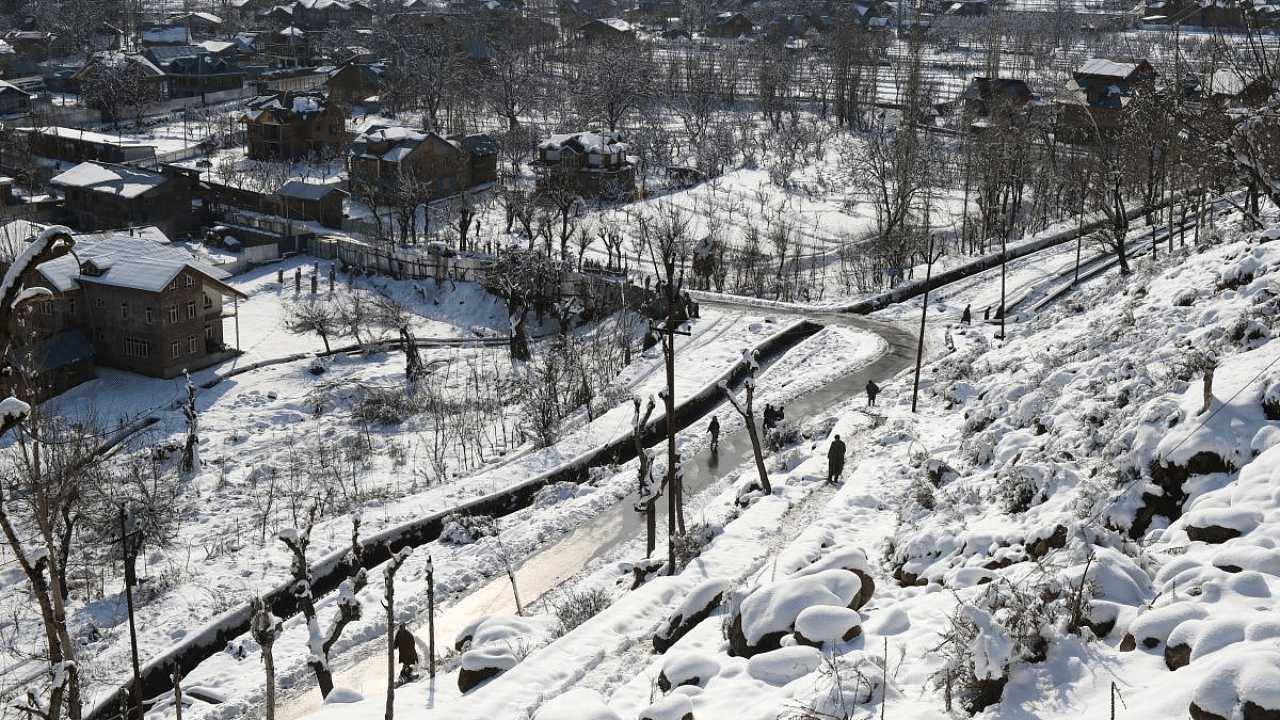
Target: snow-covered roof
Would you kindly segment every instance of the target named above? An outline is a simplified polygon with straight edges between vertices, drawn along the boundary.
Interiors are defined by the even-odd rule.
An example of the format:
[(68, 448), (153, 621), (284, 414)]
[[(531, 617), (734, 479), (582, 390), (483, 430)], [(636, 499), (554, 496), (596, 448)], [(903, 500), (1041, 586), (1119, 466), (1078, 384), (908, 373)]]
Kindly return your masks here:
[(1092, 75), (1108, 77), (1125, 78), (1129, 77), (1138, 67), (1137, 63), (1127, 62), (1120, 62), (1103, 58), (1093, 58), (1084, 63), (1077, 72), (1081, 75)]
[(189, 35), (185, 27), (165, 27), (161, 28), (151, 28), (143, 30), (141, 34), (141, 39), (143, 43), (159, 43), (182, 44), (188, 43), (190, 39)]
[(213, 54), (219, 54), (227, 51), (230, 49), (237, 47), (236, 43), (214, 40), (207, 40), (197, 44), (197, 46), (206, 52)]
[(76, 235), (75, 253), (39, 265), (39, 273), (58, 291), (68, 291), (84, 281), (159, 293), (186, 268), (218, 281), (226, 280), (231, 274), (204, 262), (187, 252), (172, 245), (162, 233), (152, 228), (132, 234), (122, 231), (81, 235)]
[(126, 166), (86, 161), (52, 178), (49, 182), (56, 186), (79, 188), (129, 198), (137, 198), (164, 184), (168, 178), (163, 174)]
[(335, 192), (346, 194), (343, 190), (333, 183), (324, 184), (303, 182), (295, 180), (291, 180), (279, 188), (277, 194), (283, 197), (304, 200), (317, 201)]
[(585, 132), (553, 135), (547, 140), (538, 145), (539, 149), (555, 150), (571, 147), (588, 153), (613, 154), (625, 152), (629, 147), (622, 139), (621, 133), (614, 131), (605, 131), (603, 132)]
[(313, 115), (325, 111), (330, 105), (328, 98), (321, 92), (295, 92), (288, 91), (274, 94), (255, 97), (247, 103), (245, 117), (251, 121), (256, 121), (265, 113), (270, 113), (280, 122), (288, 122), (296, 119), (307, 120)]

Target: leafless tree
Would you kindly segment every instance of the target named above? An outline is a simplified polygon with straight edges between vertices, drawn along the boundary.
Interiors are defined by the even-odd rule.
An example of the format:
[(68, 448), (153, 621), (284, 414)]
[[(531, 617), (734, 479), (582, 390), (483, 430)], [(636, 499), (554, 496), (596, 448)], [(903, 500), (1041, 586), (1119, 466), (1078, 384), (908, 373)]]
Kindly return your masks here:
[(315, 673), (322, 696), (327, 697), (334, 687), (330, 658), (330, 652), (348, 624), (359, 619), (362, 614), (362, 607), (357, 596), (367, 583), (367, 573), (362, 564), (364, 551), (359, 539), (360, 518), (353, 518), (352, 546), (344, 561), (350, 575), (340, 586), (336, 613), (327, 632), (320, 633), (313, 588), (314, 577), (306, 555), (317, 509), (313, 506), (305, 528), (284, 530), (276, 535), (291, 553), (292, 594), (297, 598), (308, 627), (313, 629), (308, 642), (309, 654), (307, 664)]
[(287, 307), (284, 322), (286, 331), (296, 334), (315, 334), (321, 338), (324, 344), (326, 353), (331, 352), (329, 338), (337, 334), (341, 327), (340, 309), (333, 301), (326, 299), (313, 298), (294, 302)]
[(617, 130), (629, 115), (644, 108), (652, 97), (652, 67), (641, 44), (633, 39), (593, 44), (580, 48), (570, 68), (569, 89), (577, 104), (580, 116), (588, 122), (600, 122), (609, 130)]

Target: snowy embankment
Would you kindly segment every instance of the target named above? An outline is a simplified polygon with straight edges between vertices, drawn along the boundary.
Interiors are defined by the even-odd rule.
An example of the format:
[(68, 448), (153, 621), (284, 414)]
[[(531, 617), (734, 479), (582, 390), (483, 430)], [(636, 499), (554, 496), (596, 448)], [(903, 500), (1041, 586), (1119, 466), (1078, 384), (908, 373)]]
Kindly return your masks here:
[[(260, 368), (221, 383), (201, 399), (210, 404), (202, 410), (202, 452), (234, 488), (238, 466), (253, 472), (255, 454), (289, 451), (292, 432), (284, 427), (308, 420), (302, 411), (312, 380), (305, 371), (307, 362)], [(630, 427), (629, 402), (587, 423), (581, 423), (551, 447), (492, 459), (490, 468), (435, 489), (398, 498), (393, 506), (364, 514), (363, 538), (372, 543), (400, 539), (406, 522), (418, 524), (453, 507), (524, 484), (540, 482), (538, 477), (595, 454), (601, 447), (626, 435)], [(711, 396), (718, 382), (728, 377), (740, 360), (742, 347), (765, 347), (800, 324), (800, 320), (711, 312), (692, 324), (692, 335), (679, 341), (681, 370), (677, 386), (677, 398)], [(149, 664), (155, 667), (166, 665), (192, 645), (211, 644), (219, 651), (246, 620), (245, 609), (232, 610), (196, 632), (185, 631), (199, 615), (186, 615), (181, 621), (171, 615), (172, 605), (151, 602), (139, 612), (143, 647), (174, 646), (169, 652)], [(249, 564), (236, 554), (207, 559), (203, 573), (205, 592), (219, 592), (232, 603), (271, 592), (281, 593), (288, 563), (280, 549), (269, 544), (254, 549), (260, 560)], [(318, 572), (337, 563), (349, 538), (343, 521), (333, 521), (313, 531), (313, 563)], [(653, 355), (640, 359), (621, 380), (636, 395), (656, 394), (663, 381), (660, 359)], [(218, 712), (243, 703), (253, 704), (256, 692), (241, 693), (221, 681), (219, 668), (188, 668), (189, 680), (229, 700)], [(451, 566), (445, 557), (442, 598), (495, 571), (491, 560), (461, 562), (466, 569)], [(375, 357), (360, 360), (336, 359), (325, 376), (357, 372), (367, 380), (374, 369), (387, 375), (401, 372), (402, 360)], [(378, 636), (378, 614), (370, 611), (367, 625), (350, 629), (335, 652)], [(606, 504), (629, 490), (629, 478), (616, 477), (597, 502)], [(287, 686), (306, 674), (301, 665), (282, 664), (282, 684)], [(251, 450), (234, 461), (217, 449), (221, 446)], [(288, 633), (277, 648), (283, 659), (292, 651)], [(370, 485), (401, 482), (390, 476), (365, 478)], [(275, 346), (265, 337), (254, 344), (258, 353)], [(103, 644), (102, 662), (121, 651)], [(176, 417), (162, 418), (164, 426), (177, 433)], [(209, 523), (241, 520), (213, 515)], [(238, 670), (243, 667), (237, 658), (227, 657)], [(572, 526), (567, 520), (555, 522), (563, 529)], [(537, 540), (512, 546), (514, 554), (522, 544), (533, 546)], [(387, 439), (397, 436), (394, 428), (387, 428)], [(246, 311), (261, 313), (251, 301)], [(419, 584), (409, 583), (410, 593), (421, 588)], [(164, 558), (152, 556), (151, 563), (162, 563)]]
[[(1236, 230), (1231, 241), (1142, 261), (1131, 277), (1109, 276), (1033, 318), (1010, 326), (1006, 342), (995, 341), (991, 326), (949, 326), (956, 350), (925, 366), (921, 413), (909, 413), (909, 378), (889, 382), (875, 410), (847, 404), (836, 427), (854, 439), (846, 481), (833, 493), (811, 487), (823, 471), (823, 440), (781, 461), (773, 496), (753, 499), (739, 512), (731, 489), (702, 509), (717, 530), (682, 574), (626, 590), (623, 567), (606, 562), (577, 585), (606, 589), (612, 605), (555, 642), (530, 635), (512, 668), (463, 695), (452, 688), (453, 675), (405, 686), (397, 694), (397, 713), (457, 718), (697, 718), (705, 720), (875, 716), (928, 718), (966, 711), (988, 717), (1074, 718), (1106, 714), (1115, 699), (1118, 716), (1240, 718), (1280, 711), (1277, 595), (1280, 591), (1280, 431), (1280, 340), (1274, 339), (1280, 314), (1280, 246)], [(649, 649), (691, 597), (709, 600), (706, 582), (727, 591), (661, 655)], [(380, 718), (383, 699), (376, 693), (360, 702), (329, 705), (317, 717)], [(875, 590), (864, 606), (860, 596), (862, 555)], [(1205, 397), (1204, 370), (1212, 364), (1213, 381)]]

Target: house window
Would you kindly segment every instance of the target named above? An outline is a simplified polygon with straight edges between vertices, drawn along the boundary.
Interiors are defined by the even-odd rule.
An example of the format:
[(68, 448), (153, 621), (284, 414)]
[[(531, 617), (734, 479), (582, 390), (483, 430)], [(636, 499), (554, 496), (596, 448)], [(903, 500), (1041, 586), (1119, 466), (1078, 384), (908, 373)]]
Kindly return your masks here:
[(175, 277), (171, 282), (168, 287), (169, 290), (177, 290), (178, 285), (177, 284), (177, 278)]
[(192, 288), (194, 285), (194, 279), (190, 276), (185, 276), (185, 288)]
[(105, 300), (99, 297), (96, 301), (96, 306), (100, 308), (104, 307), (105, 305)]
[(190, 335), (188, 339), (188, 344), (189, 352), (193, 354), (198, 352), (198, 336), (194, 335)]
[(128, 302), (121, 302), (121, 320), (128, 320)]
[(171, 343), (171, 357), (176, 358), (180, 357), (181, 353), (181, 344), (179, 340), (173, 340)]
[(42, 302), (40, 311), (42, 315), (53, 315), (53, 302)]
[(151, 357), (151, 344), (146, 341), (130, 337), (125, 337), (124, 342), (125, 354), (129, 356), (140, 357)]
[(69, 313), (74, 316), (76, 312), (76, 303), (74, 297), (69, 297), (68, 299), (69, 309)]
[(152, 306), (145, 306), (145, 317), (146, 323), (151, 324), (154, 320), (154, 314)]
[(197, 307), (195, 301), (187, 301), (187, 318), (191, 319), (196, 317)]
[(212, 308), (213, 304), (211, 297), (205, 294), (203, 305), (205, 309)]
[(169, 313), (169, 322), (174, 323), (178, 322), (179, 318), (179, 307), (175, 304), (170, 307)]

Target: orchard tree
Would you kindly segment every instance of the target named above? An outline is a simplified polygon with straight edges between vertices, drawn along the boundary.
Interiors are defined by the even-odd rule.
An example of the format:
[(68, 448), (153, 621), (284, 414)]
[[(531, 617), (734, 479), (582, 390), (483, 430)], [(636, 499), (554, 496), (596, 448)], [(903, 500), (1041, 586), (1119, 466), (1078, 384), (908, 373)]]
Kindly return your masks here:
[(322, 633), (315, 604), (314, 577), (306, 554), (317, 512), (313, 505), (305, 529), (283, 529), (276, 535), (292, 554), (291, 571), (293, 578), (290, 591), (298, 601), (309, 631), (307, 664), (315, 673), (322, 696), (327, 697), (334, 688), (330, 656), (331, 650), (348, 624), (362, 618), (362, 606), (357, 596), (367, 583), (367, 572), (363, 567), (364, 549), (359, 540), (360, 519), (353, 518), (352, 545), (343, 562), (350, 574), (339, 586), (336, 614), (327, 632)]

